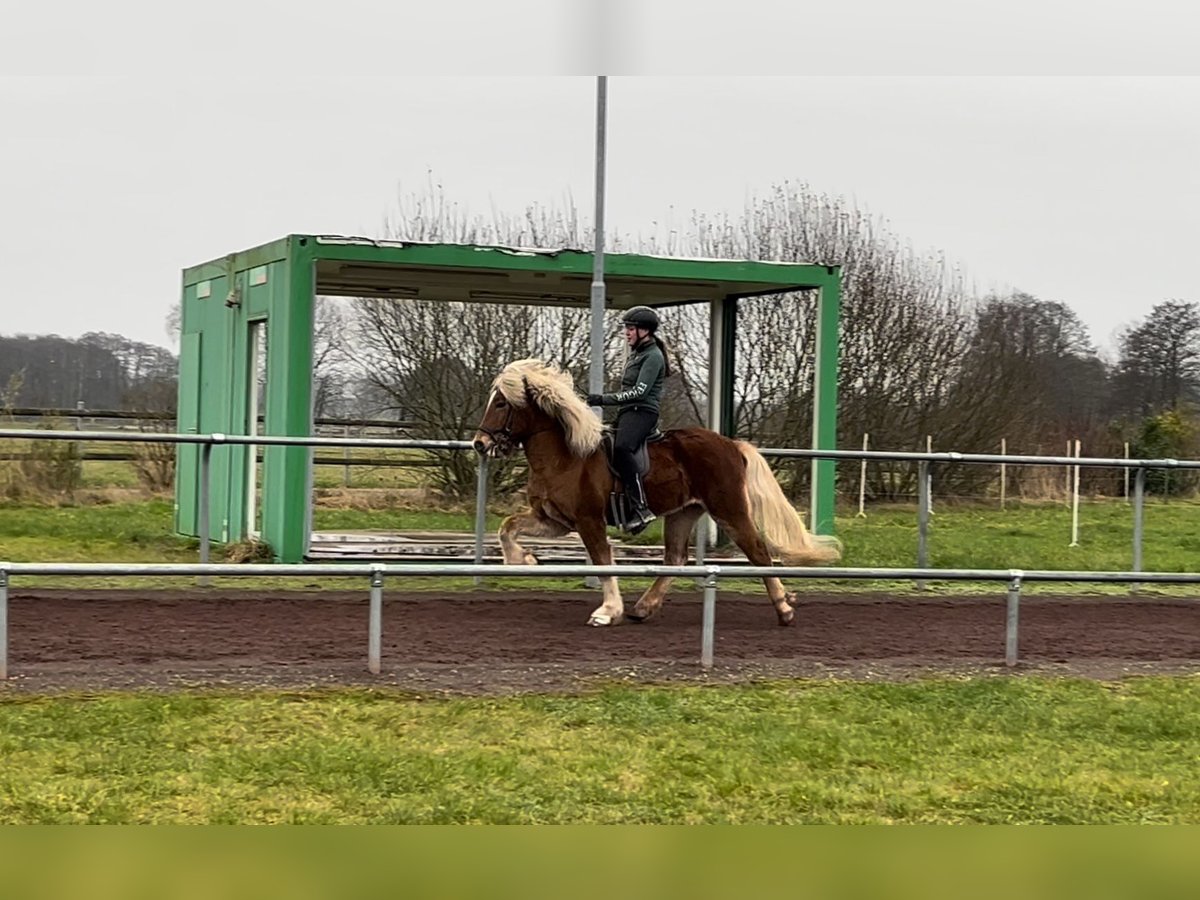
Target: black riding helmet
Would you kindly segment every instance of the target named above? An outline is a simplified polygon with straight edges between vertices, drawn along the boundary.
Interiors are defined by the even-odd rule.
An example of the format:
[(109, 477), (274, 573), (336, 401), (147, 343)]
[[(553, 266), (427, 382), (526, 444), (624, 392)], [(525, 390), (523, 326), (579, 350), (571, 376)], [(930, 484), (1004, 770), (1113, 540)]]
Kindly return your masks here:
[(623, 324), (645, 329), (652, 333), (656, 331), (659, 325), (659, 318), (654, 310), (645, 306), (637, 306), (627, 310), (622, 319)]

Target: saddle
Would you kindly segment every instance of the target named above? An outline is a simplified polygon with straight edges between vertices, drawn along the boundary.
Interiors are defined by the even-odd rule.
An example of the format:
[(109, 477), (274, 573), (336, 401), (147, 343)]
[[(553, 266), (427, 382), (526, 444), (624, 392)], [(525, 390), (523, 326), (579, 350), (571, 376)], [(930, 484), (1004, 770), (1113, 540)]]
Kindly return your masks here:
[[(606, 523), (624, 530), (629, 530), (626, 524), (631, 518), (631, 511), (626, 492), (620, 478), (620, 474), (613, 465), (614, 431), (606, 426), (602, 434), (601, 444), (608, 467), (614, 478), (614, 488), (620, 485), (620, 490), (615, 489), (610, 495), (609, 502), (606, 512)], [(656, 428), (639, 446), (633, 455), (637, 474), (641, 479), (650, 470), (648, 445), (663, 440), (667, 434)]]

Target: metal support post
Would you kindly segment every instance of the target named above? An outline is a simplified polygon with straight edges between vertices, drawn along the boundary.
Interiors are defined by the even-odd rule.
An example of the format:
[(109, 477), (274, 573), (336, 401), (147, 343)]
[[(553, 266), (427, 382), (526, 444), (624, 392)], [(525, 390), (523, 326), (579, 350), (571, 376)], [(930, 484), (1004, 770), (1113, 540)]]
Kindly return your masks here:
[(371, 674), (378, 675), (381, 669), (382, 602), (382, 593), (383, 579), (382, 566), (377, 566), (371, 576), (370, 600), (369, 609), (368, 660), (368, 669)]
[(8, 573), (5, 567), (0, 564), (0, 680), (6, 680), (8, 676)]
[[(484, 537), (486, 516), (488, 470), (488, 458), (480, 453), (478, 457), (476, 506), (475, 517), (475, 544), (474, 561), (477, 566), (482, 564), (483, 560)], [(483, 581), (482, 576), (474, 576), (474, 586), (480, 586)]]
[(1008, 584), (1006, 622), (1005, 662), (1007, 667), (1014, 667), (1018, 660), (1018, 630), (1021, 581), (1024, 573), (1018, 570), (1013, 570)]
[[(1144, 510), (1145, 480), (1145, 468), (1137, 467), (1135, 474), (1133, 503), (1132, 572), (1141, 572), (1143, 563), (1142, 557)], [(1139, 584), (1130, 584), (1130, 592), (1135, 591), (1139, 588)]]
[[(916, 568), (928, 568), (929, 488), (930, 466), (929, 461), (919, 461), (918, 466), (918, 538)], [(926, 590), (926, 582), (922, 579), (918, 579), (915, 584), (918, 590)]]
[[(206, 441), (201, 445), (200, 466), (199, 518), (200, 545), (199, 550), (199, 563), (208, 564), (210, 560), (210, 514), (211, 500), (210, 496), (211, 478), (211, 456), (213, 447), (210, 442)], [(198, 579), (199, 586), (207, 586), (211, 583), (208, 575), (200, 575)]]
[[(698, 518), (694, 528), (694, 556), (696, 565), (704, 565), (708, 542), (708, 533), (709, 527), (707, 514), (703, 514)], [(705, 583), (705, 578), (698, 577), (695, 584), (699, 587), (703, 587)]]
[[(590, 320), (590, 345), (589, 392), (598, 394), (604, 390), (605, 311), (607, 304), (607, 291), (604, 274), (605, 244), (605, 191), (607, 127), (607, 76), (596, 76), (596, 108), (594, 185), (595, 189), (593, 271), (589, 294)], [(599, 579), (590, 575), (584, 577), (584, 586), (592, 590), (599, 588)], [(602, 414), (601, 407), (593, 407), (594, 412), (599, 418)]]
[(701, 666), (705, 669), (712, 669), (714, 658), (715, 609), (718, 571), (715, 567), (711, 567), (704, 581), (704, 592), (702, 622), (702, 637)]
[[(594, 174), (595, 198), (594, 223), (593, 275), (590, 287), (590, 345), (589, 392), (602, 393), (604, 380), (604, 316), (606, 304), (606, 289), (604, 275), (606, 132), (607, 114), (607, 76), (597, 76), (596, 89), (595, 159)], [(595, 408), (598, 415), (601, 409)]]

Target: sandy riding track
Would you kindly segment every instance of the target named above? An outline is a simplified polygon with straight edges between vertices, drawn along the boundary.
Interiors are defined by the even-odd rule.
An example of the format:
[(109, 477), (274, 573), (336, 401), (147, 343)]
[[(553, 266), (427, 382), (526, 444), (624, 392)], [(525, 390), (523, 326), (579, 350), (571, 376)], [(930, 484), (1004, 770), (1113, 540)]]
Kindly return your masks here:
[[(764, 597), (721, 594), (716, 608), (716, 668), (706, 673), (699, 666), (701, 609), (699, 595), (683, 593), (668, 601), (661, 616), (647, 624), (592, 630), (583, 625), (598, 596), (595, 592), (384, 593), (382, 674), (366, 672), (368, 592), (258, 592), (239, 590), (116, 591), (12, 588), (9, 615), (9, 676), (0, 693), (208, 687), (373, 685), (456, 693), (580, 690), (604, 681), (669, 682), (729, 682), (781, 677), (911, 678), (938, 673), (1004, 674), (1004, 594), (977, 596), (858, 594), (812, 596), (802, 601), (794, 628), (779, 628)], [(1200, 598), (1031, 596), (1021, 599), (1019, 670), (1111, 679), (1131, 674), (1200, 672)]]

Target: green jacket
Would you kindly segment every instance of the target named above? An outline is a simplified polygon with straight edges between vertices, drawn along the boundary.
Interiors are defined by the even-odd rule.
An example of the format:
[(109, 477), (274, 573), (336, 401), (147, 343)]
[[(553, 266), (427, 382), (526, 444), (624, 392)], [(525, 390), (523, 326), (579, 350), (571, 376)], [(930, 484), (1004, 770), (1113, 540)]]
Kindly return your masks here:
[(622, 375), (620, 391), (603, 393), (601, 405), (607, 406), (618, 405), (622, 411), (629, 409), (642, 409), (659, 413), (662, 387), (666, 374), (666, 362), (662, 351), (656, 342), (652, 339), (631, 352)]

